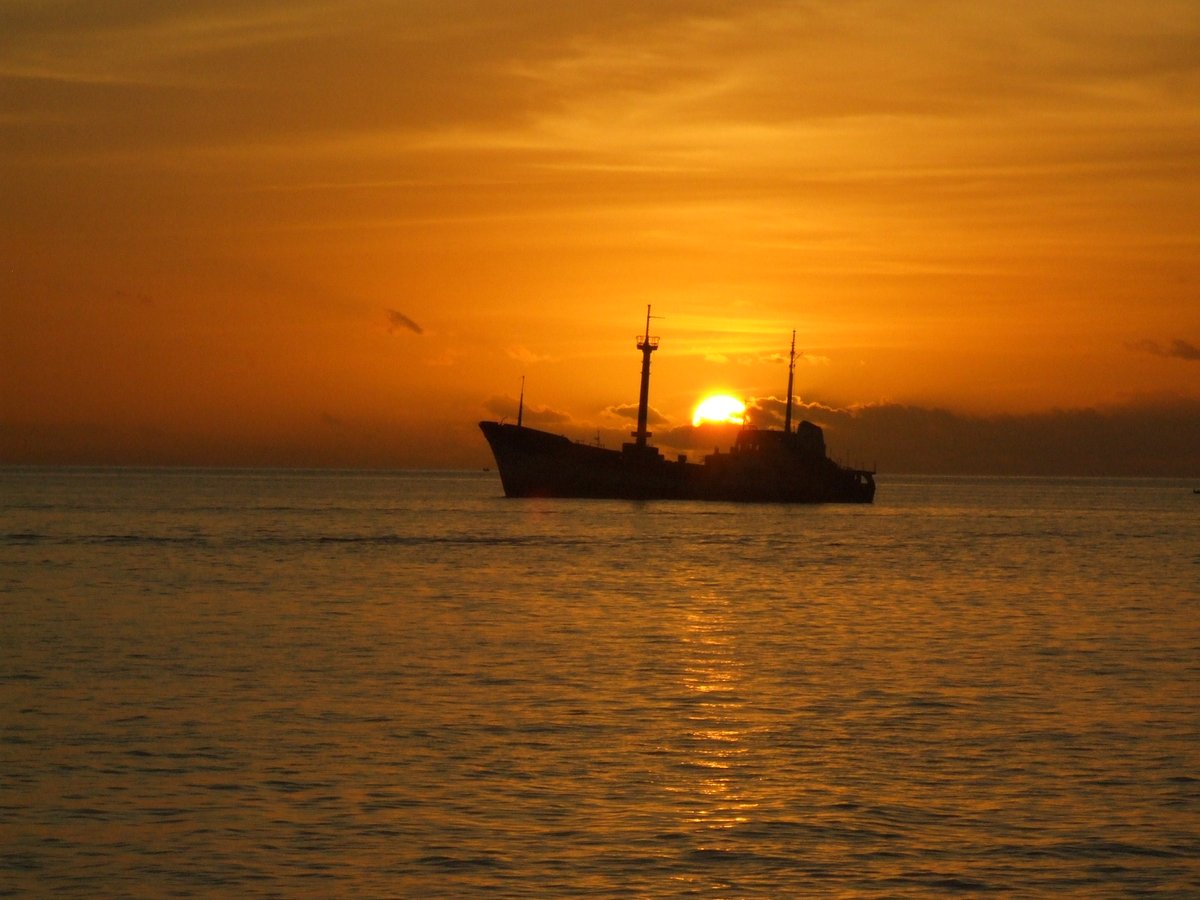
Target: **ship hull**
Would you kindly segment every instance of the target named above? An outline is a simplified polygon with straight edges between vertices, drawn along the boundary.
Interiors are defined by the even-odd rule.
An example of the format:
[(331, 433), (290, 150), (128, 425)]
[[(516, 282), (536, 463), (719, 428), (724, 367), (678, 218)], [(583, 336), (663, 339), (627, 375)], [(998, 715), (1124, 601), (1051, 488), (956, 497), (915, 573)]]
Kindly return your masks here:
[(484, 421), (479, 425), (492, 450), (506, 496), (629, 499), (666, 499), (746, 502), (807, 503), (872, 503), (875, 487), (871, 473), (842, 467), (822, 455), (816, 459), (792, 455), (724, 454), (707, 458), (703, 464), (665, 460), (655, 448), (629, 445), (621, 451), (576, 443), (560, 435), (515, 425)]

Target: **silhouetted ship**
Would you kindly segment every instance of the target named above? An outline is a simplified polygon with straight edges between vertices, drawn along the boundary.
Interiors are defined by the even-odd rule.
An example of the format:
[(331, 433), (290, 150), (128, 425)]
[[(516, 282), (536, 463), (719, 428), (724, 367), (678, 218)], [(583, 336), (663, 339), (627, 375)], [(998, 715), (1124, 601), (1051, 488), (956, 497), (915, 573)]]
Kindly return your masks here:
[(843, 467), (827, 457), (822, 429), (805, 420), (792, 430), (792, 393), (795, 361), (794, 334), (789, 370), (787, 411), (783, 430), (743, 428), (729, 452), (708, 454), (701, 463), (689, 462), (684, 454), (671, 461), (648, 442), (647, 422), (650, 358), (660, 340), (649, 335), (649, 307), (645, 334), (635, 340), (643, 355), (637, 429), (619, 451), (571, 441), (567, 437), (523, 426), (523, 391), (515, 425), (485, 420), (479, 424), (492, 449), (505, 493), (509, 497), (538, 497), (689, 500), (800, 503), (872, 503), (876, 487), (872, 471)]

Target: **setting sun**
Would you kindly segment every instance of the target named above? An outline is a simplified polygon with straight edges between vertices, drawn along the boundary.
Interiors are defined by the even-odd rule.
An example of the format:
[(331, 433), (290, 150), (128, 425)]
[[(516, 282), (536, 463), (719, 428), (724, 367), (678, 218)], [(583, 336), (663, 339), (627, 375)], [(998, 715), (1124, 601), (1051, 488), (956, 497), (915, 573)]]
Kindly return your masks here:
[(693, 426), (697, 426), (704, 422), (742, 424), (745, 411), (745, 404), (736, 398), (722, 394), (707, 396), (697, 406), (694, 412), (692, 422)]
[(842, 453), (861, 453), (887, 472), (982, 471), (1200, 476), (1200, 255), (1200, 166), (1184, 164), (1200, 145), (1200, 82), (1184, 53), (1200, 43), (1196, 0), (1041, 4), (1013, 16), (1010, 2), (904, 4), (904, 16), (885, 15), (886, 4), (757, 0), (734, 3), (571, 3), (416, 3), (253, 0), (194, 4), (22, 4), (1, 1), (0, 82), (7, 91), (0, 118), (0, 464), (481, 468), (494, 462), (477, 421), (519, 420), (583, 442), (622, 446), (640, 400), (639, 355), (629, 336), (651, 337), (643, 312), (652, 302), (657, 348), (645, 430), (669, 457), (696, 451), (687, 406), (708, 431), (780, 425), (793, 330), (797, 330), (796, 393)]

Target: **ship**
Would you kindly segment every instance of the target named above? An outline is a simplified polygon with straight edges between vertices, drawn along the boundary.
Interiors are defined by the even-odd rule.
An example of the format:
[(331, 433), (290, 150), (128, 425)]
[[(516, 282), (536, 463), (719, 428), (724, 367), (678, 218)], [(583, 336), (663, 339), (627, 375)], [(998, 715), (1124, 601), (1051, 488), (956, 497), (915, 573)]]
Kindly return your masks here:
[(727, 452), (717, 451), (694, 463), (683, 453), (670, 460), (650, 442), (651, 432), (647, 430), (651, 355), (659, 348), (659, 337), (650, 335), (650, 310), (647, 306), (646, 328), (635, 340), (642, 357), (637, 428), (619, 450), (578, 442), (565, 436), (523, 426), (524, 386), (521, 393), (516, 423), (481, 421), (479, 425), (492, 451), (506, 497), (584, 498), (650, 500), (689, 500), (766, 503), (872, 503), (875, 495), (874, 471), (843, 466), (828, 457), (822, 428), (804, 419), (792, 428), (792, 398), (795, 362), (795, 333), (790, 354), (786, 411), (783, 430), (744, 426)]

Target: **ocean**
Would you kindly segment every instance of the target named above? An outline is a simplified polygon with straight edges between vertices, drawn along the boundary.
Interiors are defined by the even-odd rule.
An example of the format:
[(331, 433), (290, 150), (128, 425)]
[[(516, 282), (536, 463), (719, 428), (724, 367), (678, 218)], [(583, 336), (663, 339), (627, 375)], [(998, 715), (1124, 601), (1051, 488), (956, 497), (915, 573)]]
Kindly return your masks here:
[(22, 896), (661, 897), (1200, 896), (1200, 500), (1191, 481), (881, 476), (874, 506), (796, 506), (504, 499), (495, 473), (0, 468), (0, 894)]

